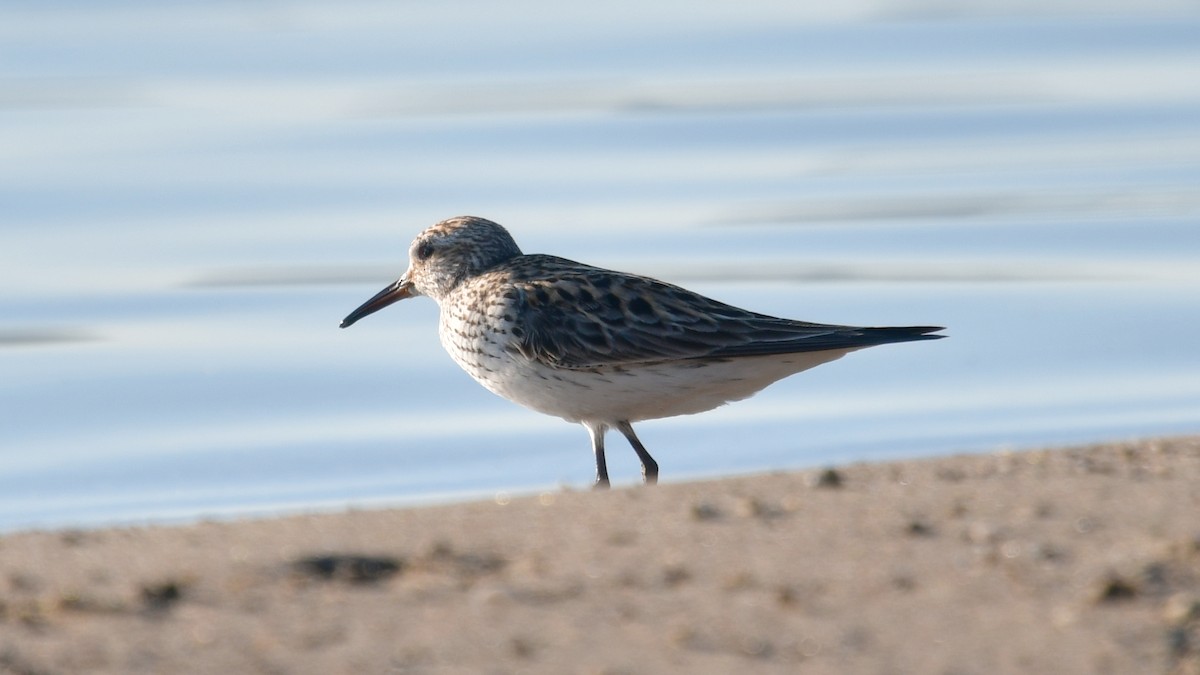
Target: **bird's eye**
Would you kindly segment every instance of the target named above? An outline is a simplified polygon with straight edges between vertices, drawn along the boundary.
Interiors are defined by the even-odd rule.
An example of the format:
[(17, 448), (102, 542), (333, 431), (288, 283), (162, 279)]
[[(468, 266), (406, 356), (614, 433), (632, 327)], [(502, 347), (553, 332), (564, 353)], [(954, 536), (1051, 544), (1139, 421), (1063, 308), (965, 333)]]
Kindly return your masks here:
[(416, 251), (416, 255), (419, 260), (423, 261), (429, 258), (434, 253), (434, 246), (428, 242), (423, 242), (418, 247)]

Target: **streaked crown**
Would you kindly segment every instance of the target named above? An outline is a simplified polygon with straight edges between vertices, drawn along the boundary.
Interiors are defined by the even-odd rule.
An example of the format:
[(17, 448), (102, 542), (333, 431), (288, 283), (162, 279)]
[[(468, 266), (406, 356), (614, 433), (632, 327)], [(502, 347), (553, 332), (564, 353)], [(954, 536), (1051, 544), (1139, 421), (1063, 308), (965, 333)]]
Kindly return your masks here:
[(405, 276), (420, 294), (439, 300), (464, 280), (522, 254), (512, 237), (501, 225), (486, 219), (472, 216), (459, 216), (432, 225), (415, 238), (409, 249), (409, 269)]

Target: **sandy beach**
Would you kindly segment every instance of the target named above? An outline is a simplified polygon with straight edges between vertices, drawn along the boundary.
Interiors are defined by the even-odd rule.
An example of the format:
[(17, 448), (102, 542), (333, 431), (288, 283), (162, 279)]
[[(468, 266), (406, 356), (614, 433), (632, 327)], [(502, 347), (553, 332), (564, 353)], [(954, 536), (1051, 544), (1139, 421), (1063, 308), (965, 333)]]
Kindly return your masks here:
[(764, 673), (1200, 673), (1200, 438), (1177, 438), (1064, 449), (873, 464), (596, 492), (564, 491), (442, 506), (166, 526), (18, 533), (0, 537), (0, 673)]

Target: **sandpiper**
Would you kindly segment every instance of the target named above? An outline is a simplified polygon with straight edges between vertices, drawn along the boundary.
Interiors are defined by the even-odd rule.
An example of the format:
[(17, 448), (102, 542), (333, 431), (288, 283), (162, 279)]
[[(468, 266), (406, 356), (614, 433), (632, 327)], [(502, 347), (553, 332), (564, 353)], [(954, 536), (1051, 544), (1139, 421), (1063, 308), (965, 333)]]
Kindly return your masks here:
[(888, 343), (938, 339), (939, 326), (863, 327), (821, 324), (778, 318), (737, 308), (656, 279), (599, 268), (549, 255), (523, 254), (507, 230), (496, 223), (479, 217), (463, 216), (441, 221), (419, 234), (409, 248), (409, 267), (405, 274), (349, 314), (341, 323), (342, 329), (399, 300), (424, 295), (438, 303), (440, 342), (456, 363), (487, 389), (525, 407), (583, 425), (590, 434), (596, 462), (596, 487), (609, 486), (603, 437), (613, 427), (629, 441), (641, 461), (644, 483), (657, 482), (658, 465), (633, 432), (633, 422), (702, 412), (750, 396), (782, 378), (834, 360), (853, 350)]

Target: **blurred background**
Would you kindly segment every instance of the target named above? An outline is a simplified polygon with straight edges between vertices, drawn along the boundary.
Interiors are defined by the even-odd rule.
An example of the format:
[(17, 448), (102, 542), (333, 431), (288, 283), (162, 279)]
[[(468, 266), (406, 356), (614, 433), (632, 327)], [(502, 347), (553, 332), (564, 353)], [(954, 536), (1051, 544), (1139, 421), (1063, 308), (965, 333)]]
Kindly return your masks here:
[[(698, 416), (645, 423), (638, 430), (668, 479), (1200, 431), (1200, 5), (1170, 0), (931, 2), (511, 2), (7, 1), (0, 5), (0, 529), (168, 520), (306, 509), (424, 502), (589, 485), (594, 467), (584, 429), (519, 408), (479, 388), (439, 349), (432, 301), (404, 302), (341, 332), (338, 320), (404, 270), (407, 244), (423, 227), (451, 215), (476, 214), (506, 224), (523, 248), (658, 277), (759, 312), (834, 324), (945, 324), (950, 340), (875, 348), (779, 383), (753, 399)], [(609, 467), (617, 483), (638, 480), (637, 458), (615, 437)]]

